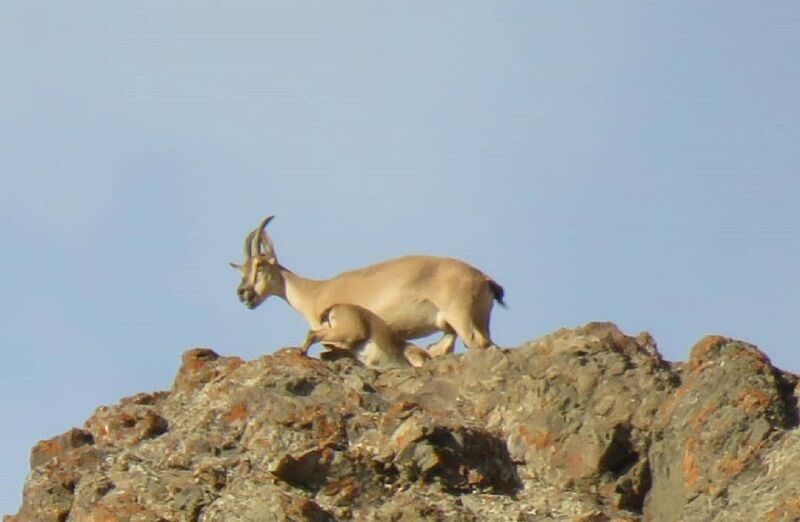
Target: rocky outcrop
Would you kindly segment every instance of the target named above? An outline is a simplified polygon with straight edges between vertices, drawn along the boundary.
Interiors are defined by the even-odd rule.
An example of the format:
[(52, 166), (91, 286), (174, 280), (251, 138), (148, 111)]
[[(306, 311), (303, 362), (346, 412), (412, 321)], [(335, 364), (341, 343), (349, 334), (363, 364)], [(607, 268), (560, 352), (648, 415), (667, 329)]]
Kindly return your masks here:
[(303, 357), (296, 349), (285, 349), (249, 362), (201, 348), (185, 352), (171, 391), (140, 394), (97, 409), (84, 426), (34, 446), (21, 509), (4, 521), (190, 521), (351, 520), (506, 521), (563, 520), (582, 521), (797, 520), (800, 516), (800, 486), (792, 479), (800, 473), (800, 434), (797, 430), (797, 376), (772, 368), (767, 357), (751, 345), (720, 337), (706, 337), (695, 346), (686, 365), (662, 360), (650, 335), (626, 336), (610, 323), (593, 323), (582, 328), (562, 330), (509, 351), (476, 351), (430, 360), (424, 367), (375, 372), (347, 358), (327, 361)]

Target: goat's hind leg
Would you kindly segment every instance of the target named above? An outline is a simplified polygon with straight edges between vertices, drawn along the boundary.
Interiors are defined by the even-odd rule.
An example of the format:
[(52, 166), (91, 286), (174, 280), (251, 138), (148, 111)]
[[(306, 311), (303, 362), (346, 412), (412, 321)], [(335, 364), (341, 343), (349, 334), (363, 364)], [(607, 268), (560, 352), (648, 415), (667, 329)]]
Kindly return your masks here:
[(468, 349), (485, 349), (495, 346), (491, 340), (489, 330), (489, 314), (491, 307), (487, 310), (479, 309), (477, 314), (472, 310), (459, 308), (455, 310), (450, 310), (450, 314), (447, 319), (448, 323)]
[(443, 332), (442, 338), (438, 341), (429, 345), (426, 350), (431, 357), (436, 357), (448, 354), (453, 353), (456, 339), (456, 333), (450, 325), (444, 322), (441, 328)]

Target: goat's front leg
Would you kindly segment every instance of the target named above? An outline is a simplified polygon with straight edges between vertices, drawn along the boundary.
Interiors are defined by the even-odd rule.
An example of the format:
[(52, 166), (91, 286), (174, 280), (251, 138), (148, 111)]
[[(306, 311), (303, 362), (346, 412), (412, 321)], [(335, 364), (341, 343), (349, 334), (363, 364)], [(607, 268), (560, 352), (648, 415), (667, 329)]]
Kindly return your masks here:
[(311, 346), (315, 343), (321, 341), (321, 330), (315, 330), (311, 329), (313, 330), (309, 330), (300, 348), (302, 355), (306, 355)]
[(302, 354), (306, 355), (310, 347), (315, 343), (320, 342), (329, 350), (350, 351), (358, 341), (350, 338), (349, 336), (328, 328), (310, 329), (301, 347)]

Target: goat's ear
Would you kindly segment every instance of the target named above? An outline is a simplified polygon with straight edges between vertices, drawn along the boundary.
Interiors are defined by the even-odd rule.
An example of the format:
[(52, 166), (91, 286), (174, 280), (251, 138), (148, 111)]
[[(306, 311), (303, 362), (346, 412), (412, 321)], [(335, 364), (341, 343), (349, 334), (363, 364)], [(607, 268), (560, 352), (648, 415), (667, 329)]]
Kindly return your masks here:
[(320, 324), (324, 324), (329, 323), (329, 316), (330, 312), (333, 307), (333, 305), (332, 305), (327, 308), (320, 314), (319, 319)]

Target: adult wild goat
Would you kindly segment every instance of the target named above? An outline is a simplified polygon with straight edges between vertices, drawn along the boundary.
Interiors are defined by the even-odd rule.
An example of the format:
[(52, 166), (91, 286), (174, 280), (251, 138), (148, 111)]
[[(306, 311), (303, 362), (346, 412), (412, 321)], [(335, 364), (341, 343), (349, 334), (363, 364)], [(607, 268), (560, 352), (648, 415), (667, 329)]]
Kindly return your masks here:
[(450, 258), (416, 255), (397, 258), (343, 273), (329, 279), (315, 280), (299, 276), (279, 263), (272, 242), (264, 229), (274, 216), (268, 216), (244, 240), (244, 261), (241, 265), (230, 263), (242, 276), (237, 291), (241, 303), (253, 310), (271, 295), (279, 296), (303, 316), (312, 329), (321, 328), (320, 316), (334, 304), (353, 304), (365, 308), (380, 317), (398, 337), (405, 340), (423, 337), (438, 331), (443, 332), (443, 337), (427, 349), (431, 356), (452, 353), (457, 335), (469, 349), (481, 349), (493, 346), (490, 336), (490, 315), (495, 299), (503, 305), (503, 288), (486, 274), (462, 261)]

